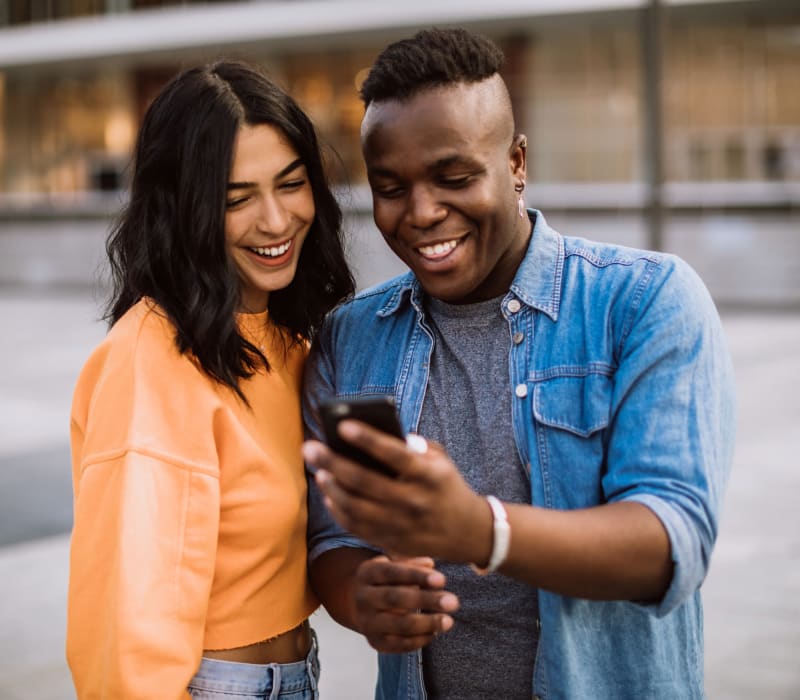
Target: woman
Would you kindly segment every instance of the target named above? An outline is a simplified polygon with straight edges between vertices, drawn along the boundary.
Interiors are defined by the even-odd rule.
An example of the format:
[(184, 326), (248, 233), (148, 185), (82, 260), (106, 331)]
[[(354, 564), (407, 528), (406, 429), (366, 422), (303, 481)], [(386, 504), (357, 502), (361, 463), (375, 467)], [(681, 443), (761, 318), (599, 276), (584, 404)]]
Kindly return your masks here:
[(75, 508), (69, 583), (67, 654), (79, 698), (147, 698), (212, 697), (234, 688), (241, 697), (316, 698), (317, 650), (307, 619), (317, 606), (306, 577), (306, 486), (301, 455), (300, 382), (308, 342), (326, 312), (354, 289), (341, 246), (341, 213), (327, 185), (313, 125), (289, 96), (257, 71), (233, 61), (184, 71), (162, 90), (146, 113), (137, 141), (130, 202), (107, 245), (114, 285), (107, 316), (113, 328), (87, 361), (76, 386), (71, 423)]

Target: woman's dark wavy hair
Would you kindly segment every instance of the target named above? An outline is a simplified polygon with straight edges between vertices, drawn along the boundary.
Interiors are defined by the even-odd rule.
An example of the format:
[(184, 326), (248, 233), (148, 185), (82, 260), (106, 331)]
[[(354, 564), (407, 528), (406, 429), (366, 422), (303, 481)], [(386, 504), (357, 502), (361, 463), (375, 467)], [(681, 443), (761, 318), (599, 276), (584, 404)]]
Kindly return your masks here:
[(414, 36), (389, 44), (377, 57), (360, 89), (360, 96), (366, 107), (373, 101), (406, 100), (426, 89), (455, 84), (480, 82), (499, 72), (505, 61), (504, 55), (500, 48), (488, 38), (461, 28), (432, 28), (419, 31)]
[(238, 129), (243, 125), (268, 124), (282, 131), (306, 166), (315, 204), (315, 217), (301, 251), (295, 276), (289, 287), (269, 293), (269, 317), (286, 331), (292, 343), (311, 339), (326, 313), (354, 290), (354, 280), (346, 264), (342, 242), (342, 211), (329, 188), (314, 127), (292, 98), (258, 70), (238, 61), (224, 61), (184, 71), (166, 85), (147, 110), (136, 142), (130, 200), (108, 239), (106, 249), (110, 261), (112, 290), (104, 317), (113, 325), (127, 310), (145, 296), (157, 302), (175, 326), (177, 349), (191, 352), (208, 375), (234, 389), (243, 398), (238, 382), (252, 374), (261, 363), (269, 370), (268, 359), (239, 333), (236, 318), (240, 297), (239, 276), (225, 249), (226, 191)]

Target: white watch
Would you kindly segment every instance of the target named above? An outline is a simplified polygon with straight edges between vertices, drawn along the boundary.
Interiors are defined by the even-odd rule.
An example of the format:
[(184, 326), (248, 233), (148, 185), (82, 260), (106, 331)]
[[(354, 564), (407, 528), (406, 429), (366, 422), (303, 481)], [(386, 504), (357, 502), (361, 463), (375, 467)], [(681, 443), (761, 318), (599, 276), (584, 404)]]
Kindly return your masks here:
[(493, 515), (493, 546), (488, 564), (486, 568), (481, 568), (474, 564), (469, 565), (478, 575), (486, 575), (495, 571), (506, 560), (510, 545), (510, 539), (511, 533), (506, 511), (501, 501), (494, 496), (489, 495), (487, 499)]

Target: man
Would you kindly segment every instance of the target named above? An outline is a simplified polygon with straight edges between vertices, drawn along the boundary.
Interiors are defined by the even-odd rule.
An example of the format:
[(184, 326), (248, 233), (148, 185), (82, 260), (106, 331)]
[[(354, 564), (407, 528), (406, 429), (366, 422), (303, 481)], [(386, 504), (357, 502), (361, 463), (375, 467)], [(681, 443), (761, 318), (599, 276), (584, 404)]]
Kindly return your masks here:
[(706, 289), (686, 264), (671, 256), (563, 237), (549, 227), (540, 212), (525, 209), (526, 137), (516, 133), (507, 89), (499, 73), (503, 54), (489, 41), (462, 30), (430, 30), (388, 47), (379, 57), (360, 91), (366, 107), (361, 136), (377, 227), (411, 272), (362, 293), (335, 311), (315, 342), (307, 373), (306, 417), (309, 436), (321, 436), (318, 406), (325, 398), (392, 394), (405, 430), (427, 437), (427, 446), (403, 442), (354, 421), (341, 423), (340, 435), (393, 468), (396, 478), (372, 472), (311, 439), (303, 450), (316, 479), (310, 490), (311, 581), (334, 618), (365, 635), (380, 655), (377, 696), (383, 698), (441, 698), (684, 699), (703, 697), (702, 613), (698, 590), (707, 572), (731, 457), (734, 420), (732, 371), (719, 320)]

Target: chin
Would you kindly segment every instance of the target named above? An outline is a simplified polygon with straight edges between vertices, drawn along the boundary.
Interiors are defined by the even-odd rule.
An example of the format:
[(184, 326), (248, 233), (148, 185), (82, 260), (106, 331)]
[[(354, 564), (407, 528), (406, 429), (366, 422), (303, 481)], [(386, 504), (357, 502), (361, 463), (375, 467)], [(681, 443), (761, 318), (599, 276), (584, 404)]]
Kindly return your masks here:
[(458, 304), (469, 297), (472, 292), (472, 290), (451, 286), (444, 284), (428, 284), (420, 279), (420, 284), (427, 295), (450, 304)]

